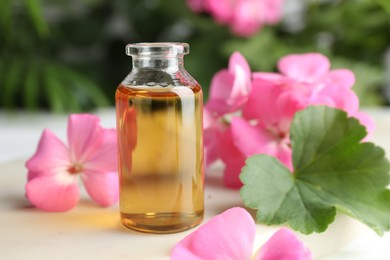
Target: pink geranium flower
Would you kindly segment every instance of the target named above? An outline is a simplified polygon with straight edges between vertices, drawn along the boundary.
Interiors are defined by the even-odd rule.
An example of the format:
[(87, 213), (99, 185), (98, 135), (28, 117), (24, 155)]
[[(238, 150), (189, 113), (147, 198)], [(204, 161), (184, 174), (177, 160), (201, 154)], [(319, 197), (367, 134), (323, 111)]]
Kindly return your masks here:
[[(255, 154), (267, 154), (278, 159), (293, 172), (291, 144), (290, 139), (290, 126), (295, 113), (311, 105), (326, 105), (344, 110), (352, 117), (356, 117), (366, 128), (369, 136), (374, 128), (374, 124), (368, 115), (359, 111), (359, 101), (357, 96), (351, 88), (356, 80), (351, 70), (343, 69), (331, 70), (327, 56), (317, 53), (287, 55), (279, 61), (278, 66), (280, 73), (260, 72), (253, 73), (249, 88), (244, 84), (235, 84), (235, 80), (226, 80), (236, 74), (231, 72), (230, 68), (223, 73), (217, 73), (213, 79), (210, 91), (210, 98), (206, 105), (205, 115), (212, 114), (208, 118), (209, 123), (205, 130), (206, 166), (220, 158), (225, 163), (224, 178), (225, 185), (232, 188), (239, 188), (243, 185), (239, 179), (240, 172), (245, 163), (246, 158)], [(240, 95), (232, 95), (234, 89), (239, 89)], [(246, 64), (241, 60), (240, 64)]]
[(326, 105), (344, 110), (352, 117), (358, 118), (362, 124), (366, 126), (369, 138), (374, 129), (374, 122), (364, 113), (359, 111), (359, 100), (355, 92), (351, 89), (355, 82), (355, 77), (352, 71), (345, 69), (340, 69), (330, 70), (330, 60), (325, 56), (319, 53), (306, 53), (304, 54), (291, 54), (284, 57), (278, 62), (278, 68), (281, 73), (254, 73), (254, 77), (273, 82), (275, 84), (280, 85), (286, 88), (292, 89), (296, 92), (301, 92), (304, 107), (311, 105)]
[[(246, 210), (236, 207), (225, 211), (221, 214), (214, 217), (208, 222), (186, 237), (175, 246), (171, 254), (171, 260), (197, 260), (220, 259), (241, 260), (252, 259), (255, 235), (256, 235), (256, 227), (252, 217)], [(273, 260), (278, 259), (301, 260), (307, 260), (311, 259), (311, 252), (296, 237), (293, 232), (286, 228), (282, 228), (273, 235), (257, 252), (254, 257), (255, 260)]]
[(103, 129), (99, 124), (99, 118), (93, 115), (84, 114), (82, 115), (70, 115), (68, 123), (68, 147), (49, 130), (45, 129), (40, 139), (37, 151), (27, 162), (26, 166), (28, 170), (28, 182), (26, 185), (26, 195), (30, 202), (36, 207), (46, 211), (54, 211), (58, 212), (70, 210), (76, 205), (79, 199), (78, 177), (80, 177), (90, 197), (101, 206), (109, 206), (117, 202), (118, 197), (117, 157), (116, 138), (116, 133), (115, 129)]
[(220, 145), (224, 145), (220, 141), (228, 127), (228, 120), (227, 115), (240, 110), (247, 100), (251, 89), (251, 73), (249, 65), (243, 56), (238, 51), (230, 55), (228, 69), (223, 69), (216, 73), (212, 79), (208, 102), (205, 104), (204, 117), (204, 128), (205, 134), (204, 143), (207, 148), (205, 153), (206, 161), (206, 166), (210, 165), (220, 157)]

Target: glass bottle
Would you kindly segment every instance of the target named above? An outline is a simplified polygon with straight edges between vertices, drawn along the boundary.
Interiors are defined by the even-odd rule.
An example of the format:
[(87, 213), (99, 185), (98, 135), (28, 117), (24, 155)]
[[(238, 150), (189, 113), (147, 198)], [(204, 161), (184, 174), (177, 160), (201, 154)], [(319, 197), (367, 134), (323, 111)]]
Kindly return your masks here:
[(185, 43), (138, 43), (126, 45), (126, 54), (132, 57), (133, 67), (130, 73), (118, 87), (116, 93), (116, 99), (120, 192), (120, 202), (121, 220), (124, 226), (135, 230), (152, 233), (173, 233), (188, 229), (201, 223), (204, 211), (204, 194), (203, 187), (204, 183), (203, 162), (202, 93), (201, 87), (193, 77), (184, 69), (183, 56), (189, 53), (189, 45)]

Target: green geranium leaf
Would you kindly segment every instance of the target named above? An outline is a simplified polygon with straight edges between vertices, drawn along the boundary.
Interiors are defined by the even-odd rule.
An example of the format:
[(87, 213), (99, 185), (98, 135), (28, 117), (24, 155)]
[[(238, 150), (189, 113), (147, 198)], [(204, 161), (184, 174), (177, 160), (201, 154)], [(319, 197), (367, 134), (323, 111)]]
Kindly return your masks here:
[(255, 155), (249, 158), (240, 176), (241, 180), (244, 184), (240, 192), (244, 202), (247, 206), (258, 210), (257, 215), (257, 221), (268, 225), (288, 223), (292, 228), (305, 234), (316, 232), (323, 232), (334, 219), (337, 211), (346, 214), (364, 223), (380, 234), (390, 229), (390, 190), (386, 189), (389, 182), (389, 162), (385, 157), (383, 149), (367, 142), (361, 142), (366, 135), (366, 129), (354, 118), (348, 118), (346, 113), (340, 110), (322, 106), (308, 108), (296, 114), (291, 126), (291, 138), (294, 170), (293, 174), (275, 158), (265, 155)]

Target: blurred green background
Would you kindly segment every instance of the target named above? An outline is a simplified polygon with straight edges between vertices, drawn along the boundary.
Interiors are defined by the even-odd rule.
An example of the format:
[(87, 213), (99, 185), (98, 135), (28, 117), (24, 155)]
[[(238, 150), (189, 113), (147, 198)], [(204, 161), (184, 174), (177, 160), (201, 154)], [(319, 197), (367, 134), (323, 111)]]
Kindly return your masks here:
[(207, 95), (210, 80), (215, 72), (226, 67), (229, 55), (236, 50), (240, 51), (248, 60), (253, 71), (274, 71), (278, 58), (290, 53), (321, 52), (330, 58), (333, 68), (348, 68), (354, 71), (357, 77), (357, 82), (354, 88), (359, 96), (363, 106), (380, 106), (389, 105), (390, 43), (390, 0), (285, 0), (285, 16), (278, 25), (265, 27), (254, 36), (247, 38), (238, 37), (230, 33), (229, 29), (215, 23), (211, 17), (205, 14), (196, 14), (189, 10), (184, 0), (0, 0), (0, 109), (48, 110), (56, 112), (76, 112), (89, 110), (97, 107), (112, 106), (114, 102), (114, 93), (117, 86), (131, 69), (131, 59), (125, 55), (124, 48), (127, 43), (151, 41), (176, 41), (189, 42), (192, 51), (185, 59), (185, 67), (202, 85)]

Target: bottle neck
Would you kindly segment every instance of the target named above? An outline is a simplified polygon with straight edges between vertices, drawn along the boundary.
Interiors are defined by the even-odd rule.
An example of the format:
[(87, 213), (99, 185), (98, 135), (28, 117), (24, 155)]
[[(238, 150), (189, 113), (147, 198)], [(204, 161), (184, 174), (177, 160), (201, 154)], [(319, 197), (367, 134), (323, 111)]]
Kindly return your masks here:
[(183, 56), (167, 57), (145, 57), (133, 56), (133, 70), (162, 70), (167, 72), (168, 73), (173, 73), (183, 69), (184, 64), (183, 63)]

